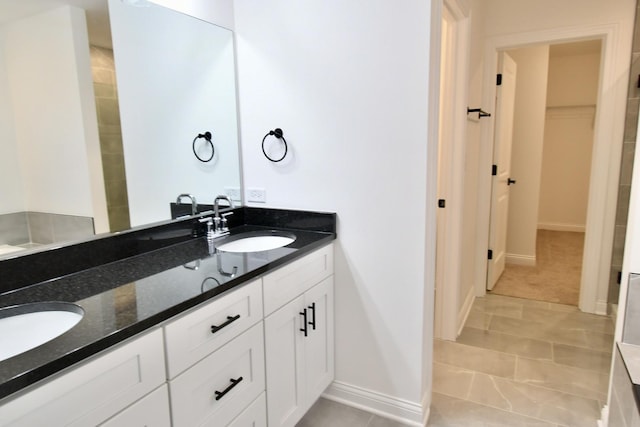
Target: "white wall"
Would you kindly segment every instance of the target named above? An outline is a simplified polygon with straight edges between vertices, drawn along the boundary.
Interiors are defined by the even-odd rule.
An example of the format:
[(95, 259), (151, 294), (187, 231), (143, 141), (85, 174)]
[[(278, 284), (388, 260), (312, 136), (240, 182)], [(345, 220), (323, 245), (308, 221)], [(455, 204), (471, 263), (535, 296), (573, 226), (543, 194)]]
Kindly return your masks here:
[[(88, 40), (84, 11), (71, 7), (61, 8), (6, 25), (6, 64), (15, 122), (15, 131), (21, 167), (26, 210), (93, 217), (97, 220), (96, 228), (100, 231), (106, 221), (106, 204), (102, 179), (102, 171), (98, 148), (99, 144), (90, 69)], [(94, 199), (92, 187), (102, 188), (102, 204)]]
[[(215, 197), (224, 193), (225, 187), (239, 187), (240, 183), (235, 75), (234, 66), (233, 36), (231, 32), (200, 20), (159, 7), (135, 8), (116, 0), (110, 2), (110, 9), (120, 108), (131, 225), (135, 226), (170, 219), (169, 206), (181, 192), (193, 194), (199, 203), (212, 204)], [(192, 139), (204, 131), (211, 131), (216, 154), (209, 163), (200, 162), (192, 153)], [(196, 146), (206, 146), (206, 142), (201, 138)], [(201, 156), (208, 157), (211, 151), (202, 151)]]
[[(246, 186), (266, 188), (267, 206), (336, 211), (339, 223), (336, 256), (336, 381), (341, 389), (331, 388), (334, 396), (347, 389), (352, 400), (372, 395), (377, 405), (387, 397), (397, 410), (405, 402), (414, 421), (421, 421), (421, 400), (430, 392), (422, 389), (423, 363), (423, 318), (433, 319), (432, 306), (423, 306), (424, 293), (433, 293), (432, 271), (424, 272), (425, 259), (435, 255), (425, 251), (426, 180), (430, 18), (429, 2), (351, 1), (298, 2), (291, 0), (238, 0), (235, 4), (244, 177)], [(259, 144), (264, 134), (275, 127), (283, 128), (291, 153), (281, 164), (272, 164), (263, 157)], [(425, 342), (430, 343), (431, 331), (427, 330)], [(428, 207), (436, 203), (433, 194)]]
[(584, 232), (586, 223), (588, 199), (593, 143), (593, 125), (595, 114), (595, 107), (572, 107), (570, 108), (552, 108), (548, 110), (546, 124), (538, 228), (550, 230)]
[(234, 28), (234, 12), (232, 0), (151, 0), (151, 2), (198, 18), (211, 23), (233, 30)]
[(514, 112), (513, 137), (511, 156), (511, 177), (517, 182), (509, 188), (509, 206), (507, 236), (507, 262), (534, 265), (536, 256), (536, 238), (538, 219), (538, 206), (540, 195), (540, 178), (542, 165), (547, 85), (547, 75), (549, 59), (549, 47), (544, 45), (517, 49), (508, 51), (518, 66)]
[(2, 202), (0, 205), (0, 214), (25, 211), (25, 204), (24, 191), (22, 184), (17, 142), (15, 138), (13, 108), (11, 103), (9, 83), (7, 72), (5, 54), (5, 41), (4, 26), (0, 27), (0, 194), (2, 194)]
[(549, 65), (548, 107), (546, 120), (543, 165), (539, 214), (539, 228), (564, 231), (584, 231), (586, 223), (593, 144), (595, 118), (600, 66), (600, 53), (556, 56), (552, 54)]
[(563, 55), (553, 54), (555, 48), (551, 47), (552, 54), (549, 63), (549, 73), (547, 99), (547, 107), (592, 106), (597, 103), (597, 93), (599, 85), (600, 65), (600, 52), (577, 54), (567, 54)]

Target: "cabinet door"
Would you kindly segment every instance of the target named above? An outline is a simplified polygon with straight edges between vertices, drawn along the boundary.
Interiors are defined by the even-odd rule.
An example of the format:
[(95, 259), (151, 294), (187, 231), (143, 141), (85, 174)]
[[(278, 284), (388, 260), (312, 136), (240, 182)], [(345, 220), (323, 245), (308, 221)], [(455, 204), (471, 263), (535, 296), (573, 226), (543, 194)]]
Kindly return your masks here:
[(333, 307), (333, 275), (309, 290), (305, 295), (305, 302), (308, 313), (308, 335), (305, 339), (305, 365), (307, 406), (311, 406), (331, 382), (334, 377), (334, 340)]
[(169, 408), (168, 388), (165, 384), (120, 413), (106, 422), (100, 425), (102, 427), (120, 427), (124, 426), (131, 427), (144, 427), (148, 426), (159, 427), (171, 427)]
[(265, 319), (265, 343), (267, 402), (268, 426), (294, 426), (306, 411), (304, 375), (304, 333), (300, 331), (303, 325), (303, 317), (300, 313), (304, 307), (304, 297), (300, 296)]

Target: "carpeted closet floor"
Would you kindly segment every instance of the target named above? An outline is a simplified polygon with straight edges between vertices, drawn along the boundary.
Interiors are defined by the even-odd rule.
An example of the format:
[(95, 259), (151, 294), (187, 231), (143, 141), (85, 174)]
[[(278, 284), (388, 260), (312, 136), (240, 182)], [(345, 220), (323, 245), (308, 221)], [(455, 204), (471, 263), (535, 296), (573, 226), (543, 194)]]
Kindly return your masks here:
[(579, 295), (584, 239), (584, 233), (546, 230), (538, 230), (537, 237), (536, 266), (532, 267), (519, 265), (507, 264), (504, 272), (491, 292), (493, 294), (503, 295), (577, 306)]

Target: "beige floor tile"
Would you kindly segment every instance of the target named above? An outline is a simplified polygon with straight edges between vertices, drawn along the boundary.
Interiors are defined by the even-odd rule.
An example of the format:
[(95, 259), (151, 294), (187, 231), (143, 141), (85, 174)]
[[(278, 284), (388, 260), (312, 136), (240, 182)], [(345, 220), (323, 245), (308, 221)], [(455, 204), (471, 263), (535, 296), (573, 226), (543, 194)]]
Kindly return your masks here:
[(490, 349), (498, 351), (528, 357), (527, 358), (552, 360), (552, 344), (549, 342), (493, 331), (483, 330), (465, 326), (457, 341), (462, 344)]
[(609, 375), (604, 373), (577, 368), (561, 365), (550, 362), (523, 358), (517, 360), (515, 381), (543, 387), (583, 397), (602, 401), (606, 400)]
[(448, 341), (434, 340), (434, 361), (449, 365), (502, 377), (513, 378), (515, 370), (515, 356), (508, 354)]
[(326, 399), (320, 398), (310, 409), (298, 424), (295, 427), (367, 427), (373, 415), (368, 412), (354, 408)]
[(612, 352), (613, 350), (614, 335), (610, 334), (603, 334), (598, 332), (588, 331), (584, 331), (587, 347), (596, 350), (601, 351)]
[(506, 317), (521, 318), (523, 304), (517, 299), (495, 295), (487, 296), (475, 299), (472, 310), (476, 310), (484, 313), (504, 316)]
[(474, 372), (466, 369), (434, 362), (432, 376), (432, 391), (446, 395), (463, 399), (467, 398), (474, 375)]
[(570, 346), (562, 344), (553, 344), (553, 361), (558, 364), (566, 365), (596, 371), (607, 374), (610, 372), (612, 354), (609, 352), (598, 351), (585, 348)]
[(529, 319), (528, 320), (511, 318), (499, 316), (493, 316), (490, 325), (489, 330), (498, 332), (541, 340), (560, 343), (582, 347), (588, 347), (587, 339), (583, 331), (568, 330), (559, 328), (552, 323)]
[(472, 402), (445, 396), (438, 393), (433, 393), (430, 411), (430, 417), (426, 427), (554, 427), (555, 424), (516, 414), (482, 405)]
[(502, 378), (476, 373), (473, 379), (468, 399), (474, 402), (523, 415), (545, 420), (550, 422), (571, 425), (584, 425), (595, 424), (600, 414), (600, 403), (594, 399), (588, 399), (541, 387), (520, 383)]
[(367, 427), (406, 427), (406, 424), (401, 423), (390, 419), (374, 415), (370, 421), (367, 425)]
[(586, 330), (606, 334), (614, 334), (614, 324), (610, 317), (591, 314), (575, 311), (558, 311), (529, 307), (524, 307), (522, 319), (527, 320), (532, 320), (549, 324), (557, 328), (571, 330)]
[(489, 328), (490, 323), (492, 316), (491, 314), (483, 312), (479, 310), (470, 310), (469, 314), (465, 323), (465, 326), (481, 329), (485, 330)]

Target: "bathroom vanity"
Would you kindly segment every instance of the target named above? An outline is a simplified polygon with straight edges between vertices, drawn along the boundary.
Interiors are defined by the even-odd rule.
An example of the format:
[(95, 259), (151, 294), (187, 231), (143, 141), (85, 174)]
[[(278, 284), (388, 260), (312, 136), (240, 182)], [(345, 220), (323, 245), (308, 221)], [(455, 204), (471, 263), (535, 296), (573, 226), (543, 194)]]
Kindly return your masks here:
[[(235, 209), (229, 239), (247, 232), (279, 230), (295, 235), (295, 240), (286, 246), (258, 252), (210, 252), (205, 237), (191, 237), (192, 218), (84, 243), (0, 263), (12, 289), (2, 288), (0, 309), (15, 305), (58, 300), (75, 304), (85, 312), (78, 325), (49, 342), (0, 362), (0, 426), (58, 425), (255, 426), (294, 426), (333, 379), (333, 241), (335, 237), (335, 214), (248, 208)], [(48, 266), (50, 278), (30, 284), (22, 275), (26, 266)], [(76, 267), (69, 255), (78, 250), (92, 252), (101, 262), (79, 256)], [(51, 266), (66, 257), (71, 271), (61, 275), (59, 266)]]

